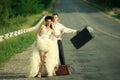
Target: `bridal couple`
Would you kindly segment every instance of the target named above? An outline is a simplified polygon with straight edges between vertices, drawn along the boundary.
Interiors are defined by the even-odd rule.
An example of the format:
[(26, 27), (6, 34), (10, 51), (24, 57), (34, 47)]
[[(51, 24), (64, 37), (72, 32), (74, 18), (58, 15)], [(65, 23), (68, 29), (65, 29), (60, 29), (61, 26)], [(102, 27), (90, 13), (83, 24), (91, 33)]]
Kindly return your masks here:
[[(65, 33), (74, 33), (72, 34), (79, 32), (76, 30), (74, 30), (66, 27), (59, 23), (58, 20), (59, 17), (57, 13), (55, 13), (51, 16), (46, 16), (45, 19), (45, 24), (40, 26), (38, 29), (36, 36), (36, 41), (35, 41), (33, 50), (31, 55), (30, 62), (30, 66), (29, 75), (27, 76), (32, 77), (41, 77), (41, 75), (52, 76), (56, 75), (55, 74), (56, 67), (60, 64), (64, 65), (65, 63), (63, 49), (62, 45), (62, 41), (61, 36)], [(44, 74), (45, 73), (47, 74)]]

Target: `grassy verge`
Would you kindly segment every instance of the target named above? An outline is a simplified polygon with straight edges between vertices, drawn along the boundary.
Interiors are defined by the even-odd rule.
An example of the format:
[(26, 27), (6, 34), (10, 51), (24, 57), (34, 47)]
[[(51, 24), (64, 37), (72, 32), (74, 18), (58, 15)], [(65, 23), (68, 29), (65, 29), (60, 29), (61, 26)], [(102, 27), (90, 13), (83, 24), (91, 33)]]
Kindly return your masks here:
[(31, 31), (33, 32), (23, 34), (19, 36), (12, 38), (0, 43), (0, 64), (7, 60), (9, 60), (11, 57), (12, 56), (17, 53), (19, 53), (23, 51), (27, 48), (33, 43), (35, 39), (35, 35), (36, 31)]
[(21, 29), (28, 28), (34, 26), (40, 19), (42, 15), (40, 14), (36, 14), (34, 15), (30, 15), (26, 17), (19, 16), (10, 20), (11, 24), (11, 25), (8, 26), (6, 25), (0, 27), (0, 35), (10, 32), (15, 31)]
[[(2, 42), (0, 42), (0, 65), (4, 62), (10, 59), (14, 54), (23, 52), (27, 48), (32, 44), (35, 38), (35, 36), (36, 30), (31, 32), (30, 32), (20, 35), (16, 37), (11, 38)], [(42, 15), (40, 14), (37, 14), (33, 15), (26, 17), (27, 21), (23, 22), (21, 22), (23, 23), (19, 25), (22, 25), (18, 27), (20, 28), (11, 29), (13, 28), (9, 27), (1, 28), (0, 31), (2, 31), (2, 33), (7, 32), (9, 32), (13, 30), (13, 31), (16, 30), (24, 28), (28, 28), (37, 24), (40, 19), (41, 19)]]
[(101, 5), (87, 1), (88, 0), (81, 0), (88, 4), (94, 7), (95, 7), (109, 15), (118, 19), (120, 19), (120, 8), (115, 8), (111, 9)]

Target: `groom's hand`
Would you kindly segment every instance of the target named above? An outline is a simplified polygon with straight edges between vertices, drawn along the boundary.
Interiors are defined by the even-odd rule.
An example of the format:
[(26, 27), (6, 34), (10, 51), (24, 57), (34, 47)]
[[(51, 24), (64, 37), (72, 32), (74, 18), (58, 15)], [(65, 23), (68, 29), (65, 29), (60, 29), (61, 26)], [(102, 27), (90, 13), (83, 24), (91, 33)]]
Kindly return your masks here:
[(78, 34), (80, 31), (81, 30), (77, 30), (76, 33)]

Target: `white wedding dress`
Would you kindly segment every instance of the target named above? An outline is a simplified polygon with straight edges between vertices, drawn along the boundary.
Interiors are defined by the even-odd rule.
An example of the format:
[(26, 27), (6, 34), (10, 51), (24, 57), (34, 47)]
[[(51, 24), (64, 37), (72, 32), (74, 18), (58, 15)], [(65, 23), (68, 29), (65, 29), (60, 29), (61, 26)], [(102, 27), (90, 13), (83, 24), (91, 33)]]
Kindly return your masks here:
[[(55, 67), (59, 65), (59, 56), (58, 52), (57, 39), (53, 38), (55, 39), (50, 39), (51, 33), (52, 33), (51, 30), (47, 31), (45, 26), (44, 28), (43, 26), (43, 29), (41, 30), (40, 37), (39, 35), (38, 41), (35, 42), (34, 45), (30, 60), (30, 67), (28, 77), (35, 77), (37, 74), (39, 70), (39, 65), (40, 61), (39, 50), (42, 50), (46, 52), (45, 63), (46, 70), (48, 74), (48, 76), (52, 76), (55, 75)], [(43, 74), (45, 73), (40, 73)]]

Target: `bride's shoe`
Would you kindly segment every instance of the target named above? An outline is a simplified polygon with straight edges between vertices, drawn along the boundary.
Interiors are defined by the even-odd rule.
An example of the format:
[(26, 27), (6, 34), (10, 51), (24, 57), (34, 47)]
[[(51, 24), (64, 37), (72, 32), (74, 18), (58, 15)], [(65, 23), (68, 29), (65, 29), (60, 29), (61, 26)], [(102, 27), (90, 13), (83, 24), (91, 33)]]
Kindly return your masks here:
[(34, 77), (38, 77), (41, 78), (41, 73), (39, 73)]
[(38, 77), (41, 78), (41, 73), (40, 74), (39, 72)]

